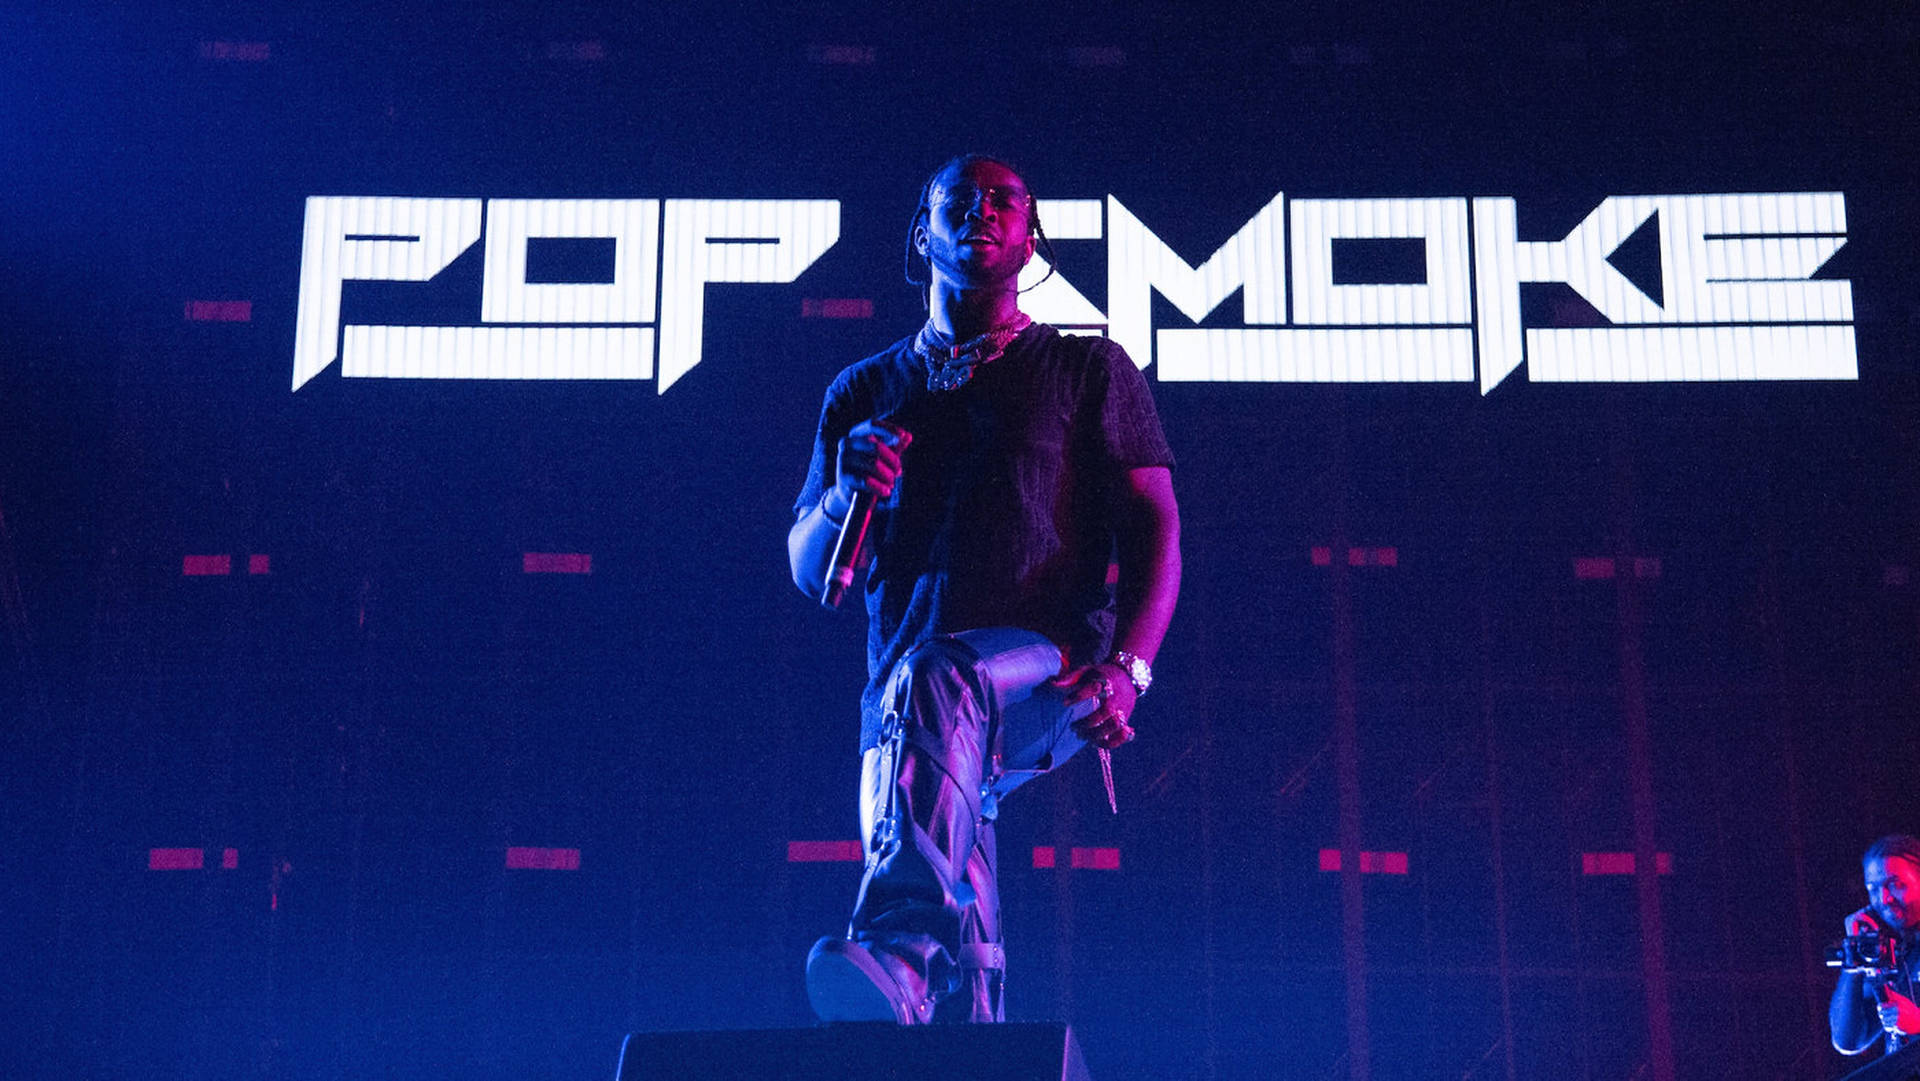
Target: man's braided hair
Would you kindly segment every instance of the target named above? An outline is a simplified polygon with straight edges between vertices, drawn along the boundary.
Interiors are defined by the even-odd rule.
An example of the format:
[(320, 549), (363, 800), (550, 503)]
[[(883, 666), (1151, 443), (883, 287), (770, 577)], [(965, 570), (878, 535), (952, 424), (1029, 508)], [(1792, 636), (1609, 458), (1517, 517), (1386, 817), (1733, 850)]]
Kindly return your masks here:
[[(971, 165), (984, 162), (997, 165), (1020, 177), (1023, 185), (1027, 182), (1018, 169), (1001, 157), (982, 153), (964, 153), (951, 158), (932, 173), (922, 185), (917, 206), (906, 232), (904, 251), (904, 266), (906, 281), (922, 289), (923, 304), (926, 300), (925, 288), (931, 284), (931, 267), (927, 259), (918, 251), (914, 241), (914, 232), (929, 219), (931, 212), (930, 197), (936, 181), (949, 170), (962, 170)], [(1057, 255), (1043, 228), (1035, 199), (1028, 185), (1028, 211), (1031, 228), (1049, 265), (1047, 277), (1051, 277), (1058, 265)]]

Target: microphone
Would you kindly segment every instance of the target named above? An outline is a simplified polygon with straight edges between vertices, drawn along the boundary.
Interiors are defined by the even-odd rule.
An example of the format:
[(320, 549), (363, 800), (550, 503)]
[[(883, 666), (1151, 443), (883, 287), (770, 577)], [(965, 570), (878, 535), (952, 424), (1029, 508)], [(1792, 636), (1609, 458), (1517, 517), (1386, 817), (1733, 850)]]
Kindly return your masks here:
[[(853, 582), (877, 500), (871, 491), (860, 490), (855, 492), (847, 514), (841, 525), (824, 583), (822, 605), (836, 609)], [(871, 422), (874, 427), (885, 429), (887, 434), (874, 433), (875, 440), (884, 439), (903, 453), (912, 440), (911, 433), (894, 425), (889, 417), (877, 417)]]
[(854, 580), (855, 570), (870, 525), (876, 499), (871, 492), (861, 490), (856, 493), (847, 515), (841, 526), (826, 577), (822, 600), (823, 606), (837, 609)]

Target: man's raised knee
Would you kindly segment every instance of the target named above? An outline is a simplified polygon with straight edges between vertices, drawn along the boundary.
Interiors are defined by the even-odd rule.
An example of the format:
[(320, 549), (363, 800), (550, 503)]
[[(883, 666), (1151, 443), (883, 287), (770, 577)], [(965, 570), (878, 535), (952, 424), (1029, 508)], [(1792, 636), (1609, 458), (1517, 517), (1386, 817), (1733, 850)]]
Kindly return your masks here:
[(889, 708), (898, 713), (910, 743), (931, 743), (943, 747), (951, 739), (958, 724), (982, 725), (986, 722), (985, 705), (978, 686), (977, 657), (970, 648), (952, 638), (938, 637), (916, 646), (895, 665), (887, 695)]

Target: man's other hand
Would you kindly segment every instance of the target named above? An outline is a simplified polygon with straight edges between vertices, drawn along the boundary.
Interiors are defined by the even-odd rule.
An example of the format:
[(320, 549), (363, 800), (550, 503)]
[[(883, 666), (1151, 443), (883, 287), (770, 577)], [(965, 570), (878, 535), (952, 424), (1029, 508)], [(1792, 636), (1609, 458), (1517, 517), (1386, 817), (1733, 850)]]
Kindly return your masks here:
[(1132, 711), (1138, 696), (1128, 674), (1116, 664), (1103, 663), (1069, 670), (1050, 682), (1065, 689), (1064, 701), (1070, 706), (1090, 700), (1098, 700), (1100, 704), (1095, 711), (1073, 724), (1074, 730), (1085, 741), (1098, 747), (1112, 749), (1130, 741), (1136, 736), (1131, 724)]

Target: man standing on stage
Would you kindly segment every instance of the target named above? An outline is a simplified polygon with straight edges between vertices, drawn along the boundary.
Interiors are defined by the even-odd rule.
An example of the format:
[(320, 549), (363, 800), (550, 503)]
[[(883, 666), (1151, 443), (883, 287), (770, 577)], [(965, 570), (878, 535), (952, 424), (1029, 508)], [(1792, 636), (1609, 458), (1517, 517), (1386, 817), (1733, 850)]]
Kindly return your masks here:
[(1876, 841), (1863, 856), (1863, 872), (1870, 904), (1846, 917), (1845, 933), (1851, 940), (1872, 933), (1891, 940), (1891, 955), (1871, 973), (1853, 969), (1843, 970), (1830, 1003), (1830, 1027), (1834, 1048), (1846, 1054), (1858, 1054), (1869, 1048), (1885, 1032), (1892, 1041), (1904, 1042), (1920, 1032), (1920, 1005), (1916, 1004), (1914, 947), (1920, 944), (1920, 838), (1895, 834)]
[(788, 546), (794, 581), (808, 596), (822, 597), (837, 539), (858, 501), (872, 506), (867, 581), (869, 681), (862, 697), (861, 815), (867, 862), (847, 935), (818, 942), (806, 966), (810, 1002), (825, 1020), (1004, 1020), (1002, 944), (991, 824), (1006, 793), (1091, 743), (1105, 755), (1135, 737), (1131, 719), (1173, 611), (1179, 583), (1178, 516), (1170, 479), (1171, 458), (1145, 380), (1123, 350), (1105, 339), (1063, 336), (1019, 311), (1017, 276), (1046, 237), (1023, 178), (998, 159), (968, 154), (946, 164), (925, 185), (907, 237), (907, 278), (927, 290), (928, 321), (916, 334), (842, 371), (829, 388)]

